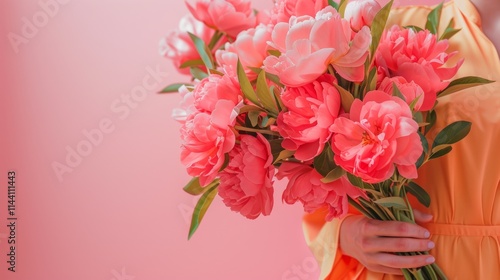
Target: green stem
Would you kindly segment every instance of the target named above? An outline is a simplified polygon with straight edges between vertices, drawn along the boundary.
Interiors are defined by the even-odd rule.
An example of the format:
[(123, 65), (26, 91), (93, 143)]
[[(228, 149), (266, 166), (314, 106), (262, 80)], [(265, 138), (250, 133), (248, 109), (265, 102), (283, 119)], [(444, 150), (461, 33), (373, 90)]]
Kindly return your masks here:
[(281, 135), (277, 132), (269, 130), (257, 129), (240, 126), (235, 126), (234, 128), (237, 130), (241, 131), (254, 132), (258, 133), (271, 135), (275, 136), (279, 136)]

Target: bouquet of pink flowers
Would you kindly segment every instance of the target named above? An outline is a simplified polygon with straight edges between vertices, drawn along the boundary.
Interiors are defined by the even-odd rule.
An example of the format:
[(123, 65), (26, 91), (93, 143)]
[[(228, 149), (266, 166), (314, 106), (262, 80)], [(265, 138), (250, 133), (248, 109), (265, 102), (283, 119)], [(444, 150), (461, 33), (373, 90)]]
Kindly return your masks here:
[[(193, 178), (183, 189), (190, 194), (200, 196), (192, 217), (189, 238), (195, 231), (217, 193), (229, 208), (251, 219), (270, 214), (273, 208), (274, 178), (288, 178), (288, 184), (282, 193), (283, 201), (289, 204), (300, 202), (308, 213), (325, 208), (327, 220), (346, 215), (350, 204), (366, 216), (381, 220), (396, 220), (414, 223), (412, 208), (407, 197), (408, 192), (428, 207), (430, 200), (428, 194), (412, 180), (417, 178), (417, 169), (428, 161), (446, 154), (452, 150), (451, 145), (467, 135), (472, 124), (464, 121), (452, 122), (432, 139), (427, 135), (438, 117), (434, 109), (438, 97), (489, 82), (483, 78), (469, 77), (451, 80), (463, 62), (447, 63), (456, 53), (448, 53), (448, 39), (457, 32), (451, 21), (444, 34), (437, 34), (442, 4), (430, 13), (425, 28), (393, 26), (386, 29), (386, 23), (391, 10), (392, 1), (382, 8), (375, 0), (358, 0), (335, 2), (331, 0), (276, 0), (270, 10), (254, 11), (249, 0), (192, 0), (186, 4), (192, 14), (182, 18), (179, 31), (170, 32), (162, 43), (161, 53), (171, 59), (180, 72), (191, 76), (191, 81), (167, 86), (162, 92), (179, 92), (183, 98), (179, 108), (172, 114), (182, 125), (181, 131), (182, 145), (181, 160)], [(434, 264), (418, 269), (403, 269), (405, 279), (446, 279), (439, 267)], [(408, 254), (427, 254), (422, 251)]]

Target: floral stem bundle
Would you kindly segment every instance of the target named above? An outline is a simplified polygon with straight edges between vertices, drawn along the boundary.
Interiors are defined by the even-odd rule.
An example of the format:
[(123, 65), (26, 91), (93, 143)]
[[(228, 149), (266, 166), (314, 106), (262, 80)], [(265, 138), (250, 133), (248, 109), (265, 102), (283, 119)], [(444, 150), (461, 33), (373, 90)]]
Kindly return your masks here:
[[(448, 51), (448, 39), (458, 32), (451, 21), (443, 33), (438, 34), (442, 4), (431, 11), (425, 27), (409, 26), (386, 26), (393, 0), (382, 8), (375, 0), (328, 1), (324, 0), (276, 0), (270, 10), (254, 11), (249, 0), (194, 0), (186, 2), (191, 14), (181, 19), (180, 30), (169, 33), (162, 43), (161, 53), (172, 60), (179, 72), (191, 76), (190, 82), (173, 84), (165, 88), (161, 93), (178, 92), (182, 98), (181, 106), (172, 114), (181, 124), (181, 161), (193, 179), (183, 188), (186, 192), (200, 197), (193, 214), (189, 236), (193, 235), (215, 197), (219, 196), (227, 207), (250, 219), (271, 214), (274, 200), (274, 179), (288, 178), (288, 183), (281, 196), (286, 204), (302, 203), (306, 212), (327, 209), (326, 221), (346, 215), (350, 205), (371, 219), (415, 222), (408, 194), (414, 196), (428, 208), (431, 199), (426, 191), (413, 181), (418, 175), (417, 169), (428, 161), (445, 155), (452, 150), (452, 145), (465, 137), (471, 129), (471, 122), (457, 121), (438, 131), (434, 127), (438, 114), (434, 109), (441, 96), (490, 82), (477, 76), (452, 80), (464, 60), (448, 61), (458, 53)], [(406, 279), (447, 279), (437, 264), (415, 269), (402, 269)], [(405, 255), (428, 254), (424, 252), (412, 252)]]

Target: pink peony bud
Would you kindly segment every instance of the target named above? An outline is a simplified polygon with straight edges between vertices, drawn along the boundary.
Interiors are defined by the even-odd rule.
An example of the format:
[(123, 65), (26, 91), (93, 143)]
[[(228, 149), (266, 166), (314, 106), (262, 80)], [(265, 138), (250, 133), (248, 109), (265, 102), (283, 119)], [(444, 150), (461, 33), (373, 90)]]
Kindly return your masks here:
[(352, 0), (348, 2), (345, 10), (344, 17), (346, 19), (350, 22), (352, 29), (357, 32), (365, 26), (371, 27), (371, 25), (375, 16), (382, 8), (379, 3), (375, 0)]

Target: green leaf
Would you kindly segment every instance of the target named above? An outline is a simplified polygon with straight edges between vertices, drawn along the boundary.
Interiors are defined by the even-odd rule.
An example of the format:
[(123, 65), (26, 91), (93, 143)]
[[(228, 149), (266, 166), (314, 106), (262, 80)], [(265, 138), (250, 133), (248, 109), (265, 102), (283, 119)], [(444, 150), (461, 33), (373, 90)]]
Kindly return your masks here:
[(335, 83), (333, 83), (333, 85), (339, 92), (340, 93), (342, 106), (345, 112), (350, 112), (350, 110), (351, 106), (354, 101), (354, 97), (350, 92), (343, 88), (339, 85)]
[(211, 50), (215, 49), (214, 48), (220, 40), (224, 34), (224, 33), (221, 32), (217, 30), (212, 37), (208, 45), (208, 49)]
[(345, 10), (348, 3), (348, 1), (346, 0), (341, 0), (339, 4), (339, 6), (338, 11), (342, 18), (344, 17)]
[(208, 74), (204, 72), (204, 71), (197, 67), (191, 67), (190, 70), (191, 75), (196, 79), (201, 80), (202, 80), (207, 77), (208, 77)]
[(460, 78), (452, 81), (445, 89), (438, 93), (439, 98), (440, 97), (445, 96), (458, 91), (477, 86), (492, 83), (495, 81), (473, 76), (468, 76), (466, 77)]
[(237, 68), (237, 72), (238, 80), (240, 84), (240, 86), (246, 98), (256, 105), (260, 105), (260, 102), (259, 102), (256, 94), (246, 74), (240, 61), (238, 59)]
[(268, 50), (268, 52), (267, 50), (268, 54), (276, 57), (280, 57), (281, 56), (281, 52), (277, 50)]
[(433, 34), (437, 35), (438, 31), (441, 14), (443, 6), (443, 3), (441, 3), (432, 10), (429, 14), (427, 18), (427, 20), (425, 28), (431, 32)]
[(218, 182), (217, 185), (216, 185), (212, 187), (203, 194), (200, 198), (195, 208), (193, 213), (189, 232), (188, 239), (189, 240), (195, 232), (199, 226), (208, 208), (211, 204), (217, 193)]
[(377, 49), (380, 42), (380, 40), (384, 31), (387, 21), (393, 2), (393, 0), (392, 0), (382, 8), (376, 15), (372, 23), (371, 29), (372, 41), (370, 48), (371, 60), (373, 61), (375, 57), (375, 53)]
[(249, 112), (248, 113), (248, 118), (250, 121), (252, 126), (255, 127), (258, 125), (258, 121), (260, 114), (260, 112), (258, 111), (251, 111)]
[(431, 159), (435, 159), (437, 158), (445, 155), (452, 151), (452, 146), (449, 146), (445, 148), (440, 150), (436, 153), (435, 154), (431, 154), (429, 158), (431, 161)]
[(239, 109), (239, 114), (245, 113), (249, 112), (254, 111), (264, 112), (265, 111), (261, 108), (253, 105), (245, 105)]
[(339, 4), (336, 2), (332, 0), (328, 0), (328, 4), (334, 8), (338, 11), (339, 9)]
[(198, 177), (195, 177), (190, 180), (190, 182), (182, 189), (186, 192), (192, 195), (199, 195), (206, 191), (207, 189), (203, 187), (201, 187)]
[(282, 160), (289, 158), (293, 156), (295, 152), (284, 149), (284, 150), (281, 151), (275, 159), (274, 157), (273, 164), (275, 164)]
[(454, 24), (454, 19), (452, 18), (449, 23), (447, 27), (444, 32), (439, 39), (440, 40), (450, 39), (452, 37), (462, 29), (455, 29), (453, 28)]
[(203, 40), (195, 35), (189, 32), (188, 33), (195, 46), (197, 51), (206, 67), (209, 69), (211, 69), (215, 68), (213, 62), (214, 60), (211, 52)]
[(403, 210), (408, 209), (408, 207), (404, 199), (400, 197), (385, 197), (387, 198), (382, 198), (375, 201), (373, 202), (375, 203), (382, 206), (387, 207), (393, 207), (397, 209), (401, 209)]
[(377, 70), (375, 67), (369, 72), (367, 83), (368, 87), (366, 90), (366, 92), (371, 91), (376, 89), (377, 79), (377, 74), (376, 76)]
[(275, 114), (279, 113), (278, 112), (278, 109), (276, 104), (275, 104), (267, 83), (266, 80), (266, 76), (265, 71), (261, 71), (258, 76), (256, 86), (256, 93), (258, 98), (265, 109)]
[(427, 192), (420, 186), (416, 183), (412, 181), (411, 180), (405, 187), (407, 191), (417, 198), (420, 203), (426, 207), (429, 207), (431, 204), (431, 198)]
[(321, 154), (314, 158), (314, 167), (323, 177), (327, 176), (330, 172), (331, 171), (337, 167), (337, 166), (334, 162), (333, 157), (334, 155), (332, 150), (331, 149), (330, 144), (327, 143), (324, 148)]
[(433, 147), (431, 151), (432, 154), (435, 154), (442, 150), (446, 149), (450, 146), (452, 145), (448, 144), (441, 144), (443, 145), (438, 145)]
[(279, 90), (279, 89), (274, 86), (271, 86), (271, 90), (273, 93), (274, 98), (278, 107), (278, 110), (281, 112), (285, 107), (283, 103), (281, 98), (281, 94)]
[(418, 132), (422, 144), (423, 150), (422, 154), (420, 157), (417, 161), (416, 163), (416, 167), (419, 168), (423, 163), (429, 151), (429, 146), (428, 141), (422, 133)]
[(437, 113), (433, 110), (432, 110), (427, 113), (426, 122), (430, 124), (426, 126), (424, 131), (424, 135), (426, 135), (435, 124), (437, 120)]
[(199, 66), (204, 65), (203, 60), (199, 59), (192, 59), (194, 60), (190, 60), (186, 61), (179, 66), (179, 68), (183, 69), (184, 68)]
[(224, 154), (225, 158), (224, 162), (223, 164), (219, 170), (220, 173), (222, 171), (229, 165), (230, 159), (229, 153), (226, 153)]
[(274, 83), (280, 87), (284, 87), (284, 86), (281, 82), (278, 76), (273, 74), (271, 74), (267, 72), (266, 73), (266, 78)]
[(321, 179), (321, 182), (325, 183), (325, 184), (333, 182), (342, 177), (346, 172), (339, 166), (337, 166), (337, 167), (330, 171), (325, 177)]
[(445, 144), (453, 144), (463, 139), (470, 132), (472, 123), (465, 121), (457, 121), (450, 124), (443, 129), (443, 130), (439, 132), (434, 141), (432, 146), (434, 147)]
[(409, 26), (404, 26), (404, 28), (408, 29), (412, 29), (413, 31), (418, 32), (423, 31), (423, 29), (417, 26), (413, 25), (407, 25)]
[(180, 87), (184, 85), (188, 85), (189, 84), (180, 83), (176, 83), (168, 86), (161, 90), (159, 93), (177, 93)]
[(365, 188), (365, 184), (362, 180), (362, 179), (350, 173), (346, 172), (347, 177), (350, 183), (353, 185), (362, 189), (367, 189)]
[(393, 82), (393, 90), (392, 95), (398, 97), (404, 101), (406, 102), (406, 98), (403, 96), (401, 92), (397, 86), (395, 82)]

